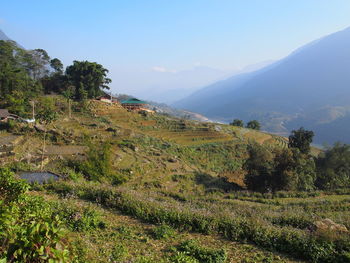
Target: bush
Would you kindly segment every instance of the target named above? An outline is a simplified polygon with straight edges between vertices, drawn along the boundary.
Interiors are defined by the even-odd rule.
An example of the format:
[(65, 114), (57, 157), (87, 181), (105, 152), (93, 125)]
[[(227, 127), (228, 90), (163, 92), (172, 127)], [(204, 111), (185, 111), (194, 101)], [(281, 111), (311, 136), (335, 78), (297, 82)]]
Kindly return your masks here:
[(5, 259), (9, 262), (26, 262), (69, 261), (68, 251), (63, 241), (64, 231), (62, 227), (62, 223), (58, 217), (54, 215), (49, 205), (40, 198), (26, 195), (28, 185), (21, 181), (15, 179), (13, 174), (5, 169), (0, 169), (0, 232), (0, 242), (2, 245), (0, 252), (0, 259)]
[(163, 224), (153, 229), (153, 235), (155, 239), (167, 239), (175, 235), (175, 230), (171, 227), (167, 225)]
[(173, 255), (170, 259), (172, 263), (201, 263), (198, 260), (188, 255), (189, 254), (185, 252), (181, 252), (177, 251), (175, 255)]
[(210, 249), (202, 247), (199, 246), (196, 241), (192, 240), (188, 240), (183, 242), (178, 246), (178, 250), (182, 252), (184, 252), (188, 255), (193, 257), (202, 263), (222, 263), (226, 262), (227, 258), (227, 253), (225, 250), (221, 249), (215, 250), (217, 249)]
[(98, 228), (104, 228), (105, 226), (104, 222), (100, 219), (100, 215), (96, 211), (89, 207), (80, 209), (73, 208), (73, 207), (66, 204), (53, 203), (52, 205), (56, 211), (60, 218), (64, 220), (66, 225), (68, 225), (71, 230), (80, 232), (92, 230)]

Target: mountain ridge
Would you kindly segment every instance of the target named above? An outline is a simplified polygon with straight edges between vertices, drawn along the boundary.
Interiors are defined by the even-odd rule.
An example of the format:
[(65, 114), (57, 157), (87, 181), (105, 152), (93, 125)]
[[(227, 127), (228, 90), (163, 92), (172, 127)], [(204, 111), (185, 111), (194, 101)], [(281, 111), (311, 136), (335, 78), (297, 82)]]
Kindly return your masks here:
[[(247, 121), (252, 118), (262, 121), (265, 129), (271, 132), (282, 132), (287, 133), (291, 128), (287, 123), (293, 121), (296, 129), (300, 122), (306, 124), (305, 126), (314, 128), (317, 135), (317, 125), (313, 122), (297, 121), (299, 116), (307, 117), (309, 112), (313, 112), (325, 107), (349, 107), (350, 92), (346, 83), (350, 83), (350, 77), (347, 71), (350, 66), (350, 27), (343, 30), (313, 41), (297, 49), (286, 57), (262, 69), (247, 74), (239, 75), (203, 88), (185, 99), (175, 104), (175, 106), (198, 112), (212, 118), (227, 122), (235, 118), (241, 118)], [(326, 136), (316, 137), (316, 141), (320, 143), (327, 142), (335, 142)], [(344, 134), (339, 139), (345, 142), (350, 142), (350, 137)], [(283, 131), (273, 128), (282, 123)], [(278, 115), (278, 118), (271, 118), (271, 115)]]

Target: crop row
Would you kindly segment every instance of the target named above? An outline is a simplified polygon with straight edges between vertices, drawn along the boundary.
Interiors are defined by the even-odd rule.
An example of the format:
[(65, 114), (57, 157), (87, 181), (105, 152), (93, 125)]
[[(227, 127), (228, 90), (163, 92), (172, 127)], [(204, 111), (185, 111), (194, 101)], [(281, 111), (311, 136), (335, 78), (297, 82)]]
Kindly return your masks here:
[(182, 230), (192, 231), (209, 234), (212, 233), (220, 234), (226, 238), (233, 241), (247, 241), (269, 250), (274, 250), (285, 253), (295, 257), (310, 260), (313, 262), (350, 262), (350, 240), (345, 238), (334, 241), (312, 235), (296, 229), (276, 227), (262, 224), (252, 218), (242, 217), (232, 218), (198, 213), (198, 212), (175, 207), (171, 209), (164, 207), (155, 201), (143, 199), (134, 191), (132, 195), (122, 190), (118, 190), (111, 188), (102, 188), (98, 186), (71, 185), (64, 183), (60, 183), (49, 186), (50, 189), (64, 195), (71, 195), (91, 201), (97, 202), (105, 206), (116, 209), (128, 215), (130, 215), (147, 222), (159, 224), (164, 223)]

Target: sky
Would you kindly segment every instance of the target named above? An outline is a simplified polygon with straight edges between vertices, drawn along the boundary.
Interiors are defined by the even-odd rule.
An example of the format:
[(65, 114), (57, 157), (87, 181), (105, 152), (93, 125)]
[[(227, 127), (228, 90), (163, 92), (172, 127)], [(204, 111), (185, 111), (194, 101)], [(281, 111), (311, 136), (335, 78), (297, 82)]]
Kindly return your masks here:
[[(302, 45), (319, 38), (350, 26), (350, 0), (163, 0), (58, 0), (54, 1), (36, 0), (2, 0), (0, 4), (0, 27), (9, 37), (28, 49), (44, 48), (52, 58), (57, 57), (67, 66), (74, 60), (86, 60), (98, 62), (110, 71), (110, 76), (113, 81), (111, 86), (114, 92), (143, 94), (153, 88), (167, 90), (166, 74), (180, 76), (183, 70), (187, 72), (203, 66), (222, 71), (222, 77), (246, 66), (269, 60), (276, 60), (284, 57)], [(187, 86), (183, 83), (179, 82), (178, 86)], [(167, 82), (175, 81), (173, 76)], [(199, 79), (201, 74), (195, 74)]]

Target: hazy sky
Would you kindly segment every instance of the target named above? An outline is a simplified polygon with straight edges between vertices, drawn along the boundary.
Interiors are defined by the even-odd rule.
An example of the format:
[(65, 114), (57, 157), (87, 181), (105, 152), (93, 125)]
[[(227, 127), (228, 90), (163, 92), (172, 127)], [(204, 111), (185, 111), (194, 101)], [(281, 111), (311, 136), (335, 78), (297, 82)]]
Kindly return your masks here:
[(42, 48), (48, 51), (50, 56), (60, 58), (66, 66), (74, 60), (91, 60), (102, 64), (109, 69), (114, 82), (113, 89), (120, 92), (132, 91), (128, 83), (134, 83), (140, 77), (140, 90), (146, 73), (153, 70), (174, 72), (185, 69), (190, 69), (197, 65), (204, 65), (215, 68), (230, 70), (266, 60), (282, 58), (302, 45), (315, 39), (350, 26), (350, 0), (123, 0), (46, 0), (2, 0), (0, 11), (0, 28), (10, 37), (26, 48)]

